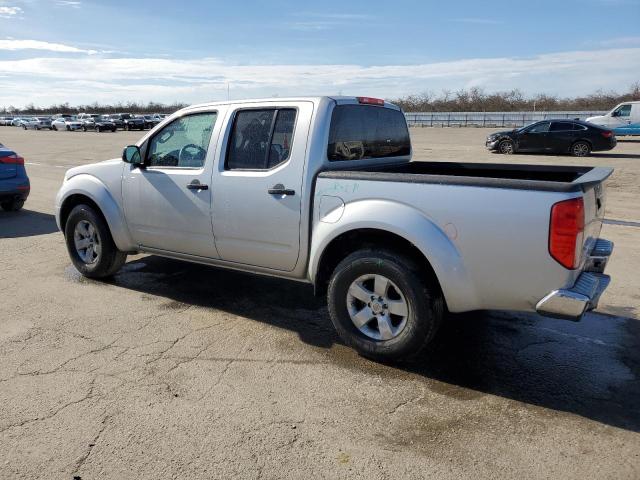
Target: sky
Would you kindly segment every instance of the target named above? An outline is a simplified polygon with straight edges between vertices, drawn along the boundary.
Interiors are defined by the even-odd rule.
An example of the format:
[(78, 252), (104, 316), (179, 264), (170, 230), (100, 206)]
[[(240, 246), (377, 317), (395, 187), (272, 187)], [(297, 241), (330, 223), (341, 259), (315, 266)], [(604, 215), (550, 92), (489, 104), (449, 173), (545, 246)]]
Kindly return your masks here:
[(498, 1), (458, 0), (454, 2), (399, 0), (338, 1), (308, 2), (281, 0), (208, 1), (202, 0), (0, 0), (0, 107), (64, 103), (76, 104), (144, 101), (197, 103), (216, 100), (299, 95), (364, 95), (391, 99), (413, 94), (479, 87), (489, 92), (519, 89), (530, 96), (539, 92), (570, 97), (600, 90), (623, 92), (640, 79), (640, 0), (560, 0)]

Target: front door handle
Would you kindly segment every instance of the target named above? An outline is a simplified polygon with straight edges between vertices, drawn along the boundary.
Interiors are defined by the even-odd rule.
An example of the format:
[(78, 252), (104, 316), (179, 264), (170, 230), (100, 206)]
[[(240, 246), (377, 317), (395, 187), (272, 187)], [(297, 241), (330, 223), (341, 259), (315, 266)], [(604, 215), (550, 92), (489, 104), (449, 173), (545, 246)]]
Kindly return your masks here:
[(273, 188), (268, 189), (268, 193), (272, 195), (282, 195), (287, 196), (291, 195), (291, 196), (295, 195), (295, 190), (290, 189), (286, 189), (283, 184), (277, 184), (272, 187)]
[(201, 184), (199, 181), (195, 180), (193, 181), (187, 185), (187, 189), (194, 190), (208, 190), (209, 186), (205, 184)]

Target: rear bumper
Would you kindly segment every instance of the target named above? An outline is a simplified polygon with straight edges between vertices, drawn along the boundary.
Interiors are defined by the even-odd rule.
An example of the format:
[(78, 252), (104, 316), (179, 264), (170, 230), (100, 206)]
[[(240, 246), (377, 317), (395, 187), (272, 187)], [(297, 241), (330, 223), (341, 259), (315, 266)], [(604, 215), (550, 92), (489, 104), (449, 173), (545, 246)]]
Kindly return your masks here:
[(613, 250), (613, 243), (603, 239), (599, 239), (587, 259), (584, 269), (572, 287), (567, 289), (554, 290), (538, 302), (535, 309), (540, 314), (551, 317), (579, 321), (586, 311), (595, 309), (602, 294), (610, 283), (610, 277), (603, 273), (609, 258)]
[(28, 184), (26, 185), (22, 185), (16, 188), (9, 190), (0, 190), (0, 202), (3, 202), (15, 200), (25, 200), (25, 202), (28, 197), (30, 192), (30, 185)]

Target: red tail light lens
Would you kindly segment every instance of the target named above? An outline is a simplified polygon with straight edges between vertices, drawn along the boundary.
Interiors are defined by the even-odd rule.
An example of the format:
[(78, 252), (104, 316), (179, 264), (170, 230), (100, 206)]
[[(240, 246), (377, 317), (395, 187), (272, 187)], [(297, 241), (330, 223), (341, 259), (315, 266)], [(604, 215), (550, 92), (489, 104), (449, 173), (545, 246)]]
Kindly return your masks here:
[(549, 240), (549, 251), (552, 257), (567, 269), (574, 269), (579, 266), (583, 240), (584, 224), (584, 203), (581, 197), (556, 203), (552, 206), (551, 213)]
[(361, 104), (377, 105), (382, 106), (384, 105), (384, 101), (385, 100), (376, 98), (368, 97), (357, 97), (358, 102)]
[(613, 132), (611, 131), (602, 131), (601, 134), (604, 138), (611, 138), (613, 136)]
[(12, 155), (3, 157), (0, 157), (0, 164), (9, 164), (24, 165), (24, 158), (19, 156), (15, 154)]

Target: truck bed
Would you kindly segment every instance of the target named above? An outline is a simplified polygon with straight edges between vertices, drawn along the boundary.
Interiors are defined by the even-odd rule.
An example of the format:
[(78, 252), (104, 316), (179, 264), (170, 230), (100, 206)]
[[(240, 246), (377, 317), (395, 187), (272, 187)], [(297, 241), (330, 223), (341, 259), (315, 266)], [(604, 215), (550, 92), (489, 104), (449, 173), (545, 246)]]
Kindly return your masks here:
[(368, 166), (355, 169), (340, 169), (321, 172), (319, 176), (323, 178), (350, 179), (416, 183), (451, 184), (484, 187), (539, 190), (563, 192), (584, 191), (603, 181), (611, 175), (614, 169), (602, 167), (512, 164), (438, 162), (427, 162), (413, 161), (401, 164)]

